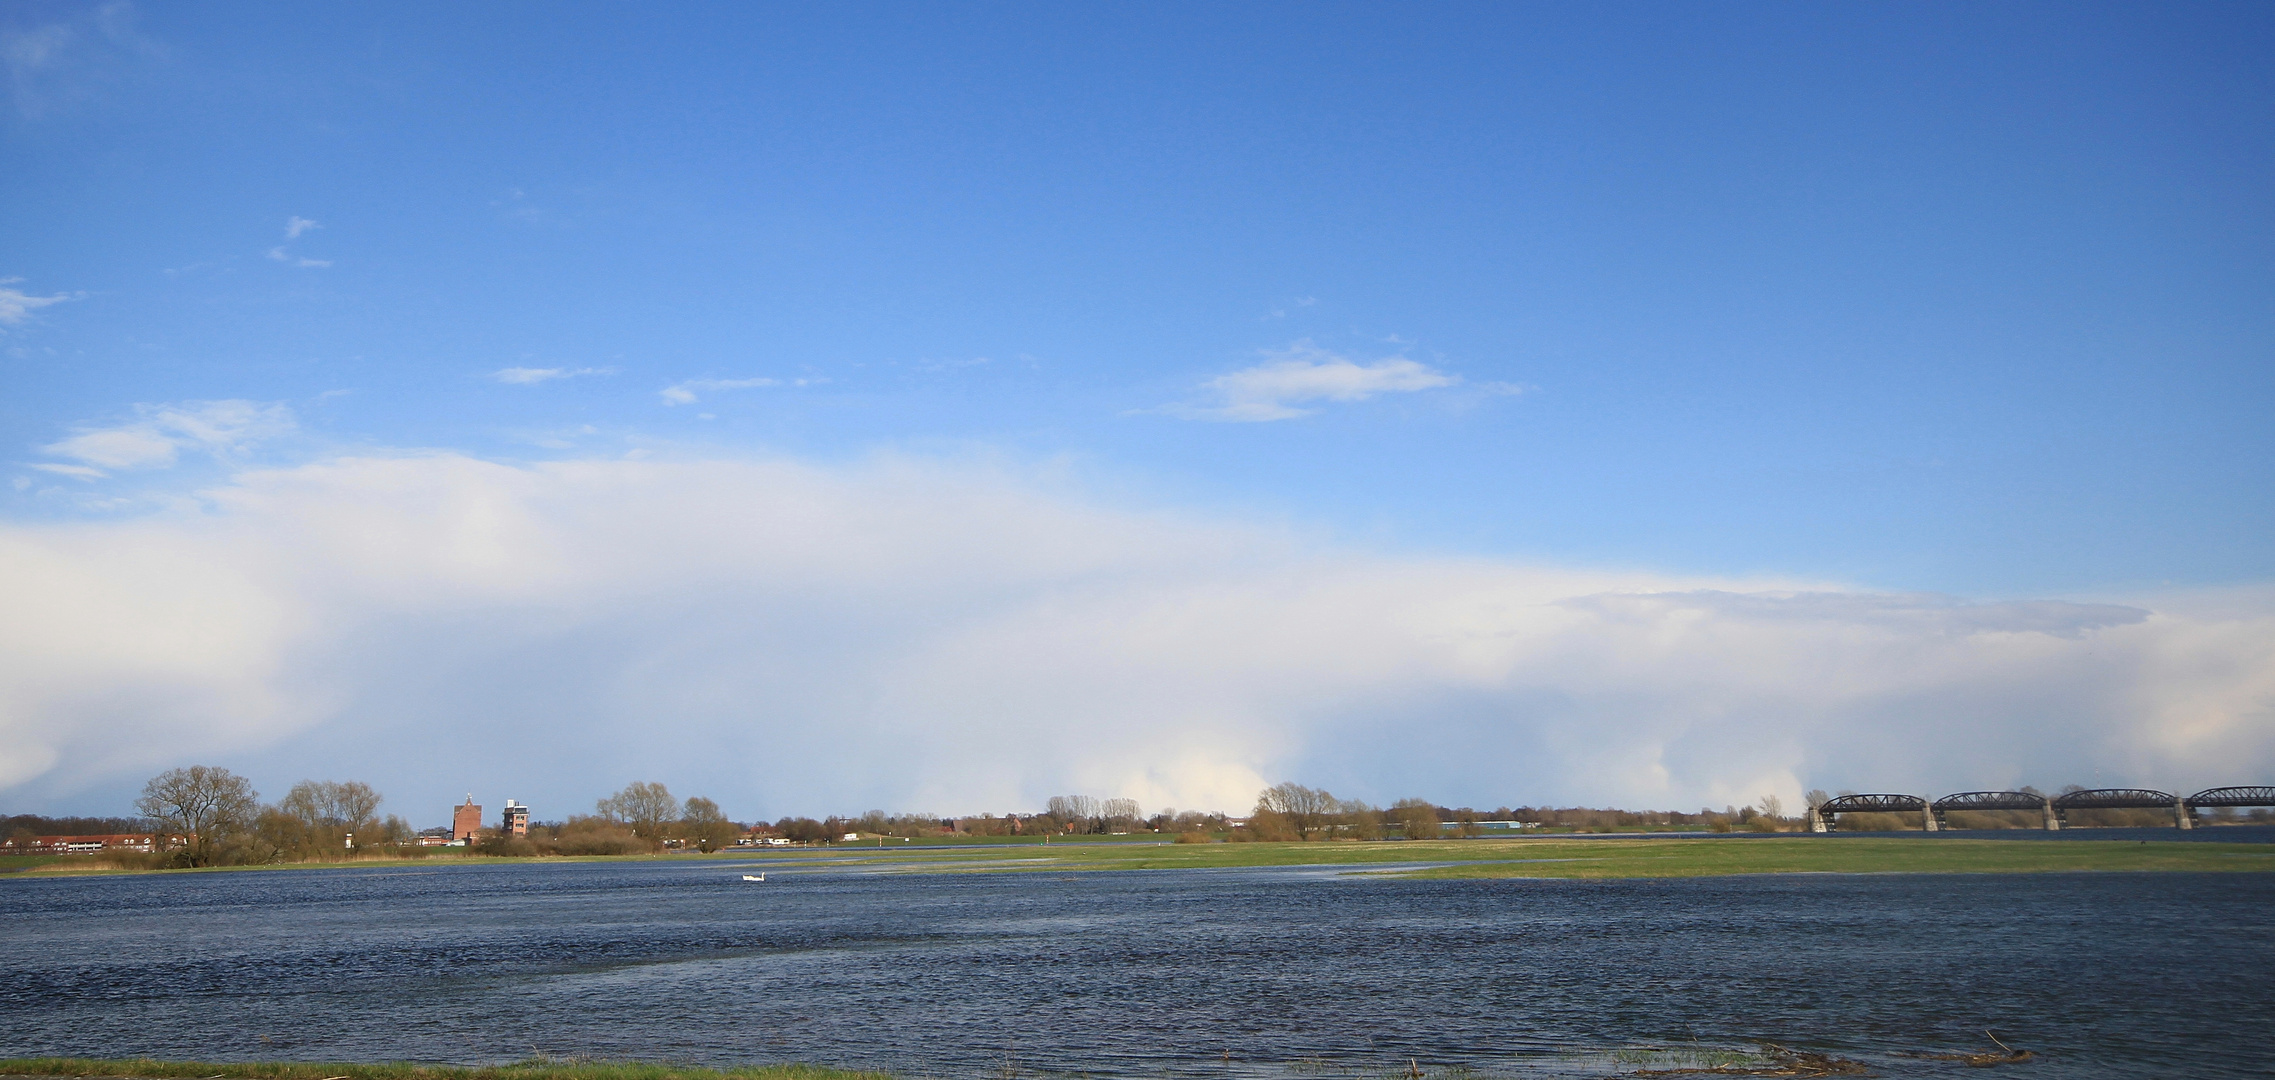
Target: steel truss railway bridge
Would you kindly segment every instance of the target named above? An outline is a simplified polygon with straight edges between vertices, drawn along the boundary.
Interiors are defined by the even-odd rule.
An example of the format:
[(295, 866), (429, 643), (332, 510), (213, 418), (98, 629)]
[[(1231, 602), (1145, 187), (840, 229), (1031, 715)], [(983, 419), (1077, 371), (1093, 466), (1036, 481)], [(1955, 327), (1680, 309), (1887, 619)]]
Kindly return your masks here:
[(1843, 795), (1808, 808), (1808, 823), (1812, 832), (1825, 832), (1833, 828), (1842, 813), (1918, 814), (1924, 830), (1934, 832), (1948, 829), (1947, 815), (1954, 811), (2019, 811), (2040, 813), (2045, 830), (2059, 830), (2066, 825), (2069, 812), (2074, 810), (2149, 809), (2169, 810), (2176, 828), (2192, 829), (2197, 810), (2228, 807), (2275, 807), (2275, 786), (2238, 786), (2207, 789), (2185, 797), (2150, 789), (2116, 788), (2081, 790), (2052, 796), (2020, 791), (1975, 791), (1952, 794), (1932, 801), (1917, 795), (1887, 793)]

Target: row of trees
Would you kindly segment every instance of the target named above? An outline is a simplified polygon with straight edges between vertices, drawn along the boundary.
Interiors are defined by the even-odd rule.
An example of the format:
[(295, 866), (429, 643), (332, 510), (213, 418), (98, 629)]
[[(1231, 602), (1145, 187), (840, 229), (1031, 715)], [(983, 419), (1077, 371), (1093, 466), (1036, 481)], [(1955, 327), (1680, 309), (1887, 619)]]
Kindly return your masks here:
[[(1053, 796), (1042, 814), (953, 818), (873, 810), (858, 816), (794, 817), (748, 826), (728, 819), (716, 802), (704, 797), (676, 798), (662, 783), (641, 781), (598, 801), (592, 814), (530, 824), (527, 836), (504, 836), (485, 828), (475, 850), (498, 855), (632, 854), (677, 848), (717, 851), (749, 831), (801, 843), (833, 842), (846, 836), (915, 837), (951, 834), (993, 836), (1154, 832), (1190, 840), (1283, 841), (1414, 839), (1480, 835), (1484, 821), (1517, 821), (1556, 831), (1616, 831), (1676, 828), (1781, 831), (1802, 828), (1773, 794), (1760, 797), (1758, 804), (1692, 813), (1544, 807), (1450, 808), (1417, 797), (1398, 800), (1385, 809), (1291, 782), (1264, 788), (1242, 828), (1218, 813), (1166, 810), (1147, 818), (1133, 799)], [(409, 826), (394, 815), (381, 816), (382, 795), (363, 782), (304, 780), (272, 804), (264, 804), (248, 780), (219, 767), (193, 766), (166, 771), (148, 782), (135, 806), (142, 818), (43, 818), (28, 816), (0, 819), (0, 833), (21, 844), (38, 835), (154, 832), (165, 838), (150, 861), (185, 866), (334, 859), (362, 854), (425, 853)], [(2165, 825), (2170, 815), (2162, 810), (2074, 811), (2073, 825)], [(2039, 827), (2038, 814), (1989, 812), (1954, 815), (1953, 825), (1970, 828)], [(1864, 830), (1917, 828), (1916, 815), (1844, 814), (1838, 827)], [(2275, 815), (2262, 811), (2213, 813), (2215, 820), (2268, 820)], [(1821, 789), (1807, 795), (1810, 806), (1834, 797)]]
[(154, 860), (190, 867), (347, 857), (362, 851), (397, 849), (416, 840), (413, 831), (400, 817), (378, 815), (383, 798), (366, 783), (306, 780), (295, 785), (277, 803), (264, 806), (249, 780), (220, 767), (194, 766), (167, 771), (149, 780), (135, 805), (150, 827), (159, 837), (162, 850), (153, 854)]
[(573, 815), (563, 822), (532, 822), (526, 836), (486, 835), (476, 847), (482, 853), (500, 855), (581, 855), (634, 854), (658, 851), (670, 847), (693, 847), (706, 853), (733, 844), (745, 827), (728, 819), (714, 800), (698, 796), (679, 801), (663, 783), (639, 781), (597, 802), (593, 815)]

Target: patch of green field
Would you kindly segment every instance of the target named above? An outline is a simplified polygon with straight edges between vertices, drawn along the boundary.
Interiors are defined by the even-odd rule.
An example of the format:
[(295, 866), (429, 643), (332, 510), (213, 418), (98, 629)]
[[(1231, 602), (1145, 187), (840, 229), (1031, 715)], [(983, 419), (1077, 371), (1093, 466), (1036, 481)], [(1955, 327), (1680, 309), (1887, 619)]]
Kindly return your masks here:
[(2080, 871), (2275, 871), (2275, 844), (2055, 840), (1974, 840), (1942, 837), (1854, 838), (1796, 835), (1775, 837), (1608, 838), (1586, 840), (1527, 838), (1403, 842), (1170, 845), (1138, 848), (1067, 844), (1015, 852), (914, 852), (866, 861), (916, 872), (1005, 872), (1198, 869), (1315, 865), (1365, 869), (1371, 865), (1398, 876), (1433, 878), (1654, 878), (1786, 873), (1984, 873)]
[(889, 1074), (836, 1069), (798, 1064), (736, 1068), (723, 1070), (644, 1063), (568, 1061), (537, 1059), (508, 1065), (484, 1067), (463, 1067), (397, 1063), (368, 1064), (259, 1062), (253, 1063), (204, 1063), (130, 1059), (32, 1058), (0, 1060), (0, 1075), (38, 1077), (103, 1078), (153, 1078), (157, 1080), (387, 1080), (887, 1080)]
[(376, 857), (342, 861), (314, 861), (274, 864), (252, 864), (160, 869), (121, 866), (105, 860), (102, 855), (78, 855), (27, 857), (40, 861), (38, 865), (27, 868), (41, 875), (82, 876), (155, 873), (174, 874), (224, 873), (290, 869), (367, 869), (551, 862), (610, 862), (643, 861), (700, 857), (657, 854), (610, 856), (552, 856), (541, 858), (471, 855), (452, 853), (410, 858)]
[[(858, 866), (907, 873), (994, 873), (1320, 866), (1425, 878), (1659, 878), (1788, 873), (1988, 873), (2086, 871), (2275, 871), (2275, 844), (2165, 841), (1993, 840), (1937, 836), (1859, 838), (1792, 834), (1776, 836), (1600, 837), (1588, 839), (1549, 836), (1421, 841), (1206, 844), (1133, 843), (1121, 838), (998, 847), (959, 845), (842, 846), (823, 848), (725, 851), (706, 856), (693, 854), (525, 858), (443, 855), (428, 858), (216, 868), (223, 871), (308, 868), (392, 869), (504, 863), (663, 861), (728, 871)], [(35, 868), (34, 873), (150, 873), (84, 866), (66, 857)]]
[(1628, 840), (1565, 844), (1557, 856), (1527, 854), (1521, 858), (1568, 857), (1572, 862), (1537, 863), (1498, 859), (1429, 868), (1409, 875), (1433, 878), (1651, 878), (1793, 873), (2020, 873), (2080, 871), (2275, 871), (2275, 845), (2180, 842), (1966, 840), (1962, 839), (1837, 839), (1794, 837), (1736, 841)]
[(60, 861), (64, 856), (44, 855), (8, 855), (0, 857), (0, 873), (5, 873), (26, 870)]

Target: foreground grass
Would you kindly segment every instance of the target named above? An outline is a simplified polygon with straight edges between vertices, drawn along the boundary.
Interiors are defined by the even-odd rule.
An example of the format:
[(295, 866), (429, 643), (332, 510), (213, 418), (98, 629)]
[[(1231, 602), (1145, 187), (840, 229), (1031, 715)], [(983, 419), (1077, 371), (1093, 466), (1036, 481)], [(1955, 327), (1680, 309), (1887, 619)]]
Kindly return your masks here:
[(157, 1080), (395, 1080), (888, 1080), (889, 1075), (796, 1064), (713, 1069), (641, 1063), (533, 1060), (502, 1066), (464, 1067), (395, 1063), (368, 1064), (269, 1062), (223, 1063), (179, 1062), (144, 1059), (29, 1058), (0, 1060), (0, 1075), (44, 1077), (153, 1078)]

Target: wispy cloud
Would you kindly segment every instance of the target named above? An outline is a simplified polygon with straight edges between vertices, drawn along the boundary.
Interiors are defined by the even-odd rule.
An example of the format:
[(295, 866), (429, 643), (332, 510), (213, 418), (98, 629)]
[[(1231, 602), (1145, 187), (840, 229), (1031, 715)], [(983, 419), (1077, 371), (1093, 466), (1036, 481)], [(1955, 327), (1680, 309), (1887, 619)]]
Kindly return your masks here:
[(89, 480), (101, 478), (107, 475), (99, 469), (89, 466), (52, 463), (33, 463), (28, 466), (32, 469), (57, 475)]
[[(288, 251), (284, 244), (269, 248), (265, 255), (271, 260), (303, 268), (325, 268), (333, 265), (332, 261), (302, 257)], [(285, 228), (285, 238), (287, 242), (297, 239), (307, 232), (322, 227), (318, 221), (293, 215), (288, 218)]]
[(531, 385), (558, 379), (592, 376), (601, 376), (615, 374), (617, 369), (611, 367), (555, 368), (509, 367), (493, 372), (489, 377), (497, 382), (515, 385)]
[(510, 190), (505, 198), (491, 201), (490, 206), (503, 210), (506, 215), (528, 224), (541, 224), (549, 218), (546, 210), (529, 201), (525, 191), (518, 187)]
[(1306, 296), (1296, 298), (1284, 304), (1273, 306), (1265, 317), (1267, 319), (1278, 319), (1285, 318), (1291, 309), (1299, 309), (1313, 306), (1319, 303), (1315, 297)]
[(783, 379), (754, 377), (739, 379), (699, 379), (687, 380), (662, 389), (658, 396), (668, 405), (682, 405), (696, 403), (703, 394), (721, 391), (775, 387), (779, 386), (804, 387), (828, 382), (826, 378), (810, 377)]
[(1167, 406), (1160, 411), (1189, 419), (1246, 422), (1287, 420), (1307, 416), (1317, 410), (1297, 406), (1320, 401), (1356, 402), (1391, 393), (1406, 393), (1455, 386), (1462, 379), (1400, 356), (1363, 364), (1301, 340), (1285, 349), (1268, 352), (1268, 362), (1213, 378), (1201, 386), (1208, 401)]
[(40, 308), (78, 298), (78, 294), (58, 294), (50, 296), (29, 295), (13, 286), (21, 282), (23, 278), (0, 278), (0, 325), (16, 326), (30, 318), (32, 313)]
[(281, 403), (260, 403), (243, 400), (219, 400), (160, 405), (136, 405), (133, 420), (106, 426), (81, 426), (69, 437), (38, 449), (48, 456), (72, 459), (80, 464), (41, 466), (47, 471), (89, 479), (104, 475), (103, 470), (119, 471), (173, 466), (183, 450), (197, 450), (224, 456), (232, 455), (259, 441), (291, 432), (297, 425), (289, 408)]
[(333, 265), (332, 261), (295, 256), (287, 252), (283, 246), (268, 249), (266, 256), (272, 260), (303, 268), (325, 268)]
[(134, 5), (120, 0), (98, 5), (85, 5), (60, 20), (37, 25), (0, 27), (0, 70), (6, 71), (5, 93), (21, 117), (37, 120), (58, 107), (100, 95), (125, 70), (140, 62), (164, 58), (165, 47), (137, 31)]
[(911, 365), (912, 370), (928, 373), (943, 373), (989, 365), (994, 361), (987, 357), (973, 357), (957, 359), (926, 359), (918, 361)]

